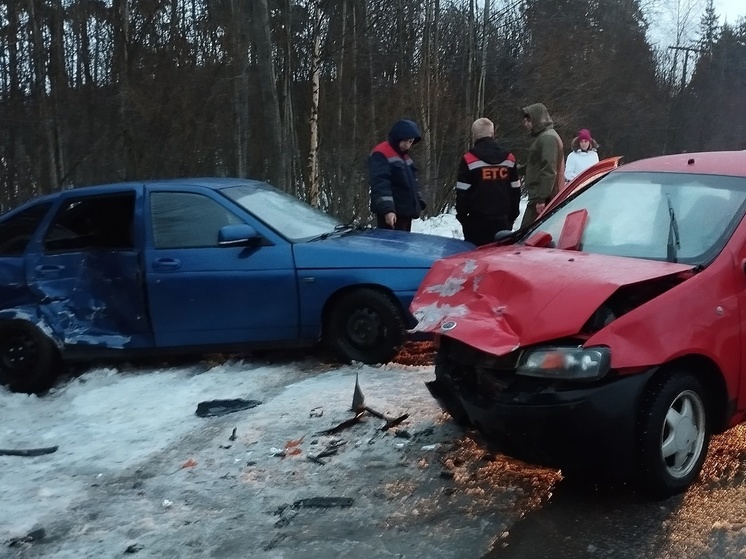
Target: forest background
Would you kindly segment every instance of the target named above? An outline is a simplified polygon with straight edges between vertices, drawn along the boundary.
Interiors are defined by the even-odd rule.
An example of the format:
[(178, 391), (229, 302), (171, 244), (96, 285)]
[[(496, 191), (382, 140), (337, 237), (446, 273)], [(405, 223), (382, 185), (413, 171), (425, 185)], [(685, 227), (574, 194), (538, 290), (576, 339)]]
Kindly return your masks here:
[[(746, 148), (746, 20), (721, 24), (712, 0), (229, 0), (0, 0), (0, 213), (36, 195), (67, 188), (107, 182), (190, 176), (231, 176), (263, 179), (345, 220), (368, 221), (367, 157), (373, 146), (384, 138), (394, 120), (413, 118), (423, 130), (423, 140), (413, 150), (430, 216), (452, 205), (457, 161), (469, 144), (469, 125), (483, 115), (497, 123), (497, 140), (523, 162), (530, 139), (522, 128), (521, 107), (537, 101), (546, 104), (568, 149), (579, 127), (591, 128), (602, 158), (621, 154), (626, 161), (673, 152)], [(649, 25), (664, 14), (672, 24), (666, 39), (654, 38)]]

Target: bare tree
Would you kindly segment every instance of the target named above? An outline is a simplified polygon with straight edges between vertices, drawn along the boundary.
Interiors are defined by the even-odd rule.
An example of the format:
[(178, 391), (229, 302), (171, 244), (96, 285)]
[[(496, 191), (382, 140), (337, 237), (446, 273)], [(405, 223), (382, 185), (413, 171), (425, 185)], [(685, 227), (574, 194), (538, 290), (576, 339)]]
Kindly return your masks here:
[(261, 111), (265, 118), (261, 127), (266, 130), (267, 149), (267, 168), (270, 181), (282, 189), (289, 189), (288, 178), (284, 170), (288, 164), (288, 154), (282, 143), (282, 127), (272, 52), (273, 48), (267, 4), (267, 0), (251, 0), (251, 34), (256, 52), (256, 63), (260, 96)]

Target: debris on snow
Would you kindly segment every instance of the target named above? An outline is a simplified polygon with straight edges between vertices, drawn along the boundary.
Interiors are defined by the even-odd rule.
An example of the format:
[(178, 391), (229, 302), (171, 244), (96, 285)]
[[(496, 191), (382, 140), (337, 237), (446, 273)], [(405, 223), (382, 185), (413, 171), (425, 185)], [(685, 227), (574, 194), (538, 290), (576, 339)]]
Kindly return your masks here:
[(44, 528), (38, 528), (29, 532), (26, 536), (20, 537), (12, 538), (6, 542), (9, 547), (17, 547), (25, 543), (30, 544), (41, 540), (46, 537), (46, 532)]
[(303, 453), (299, 447), (303, 440), (303, 436), (300, 439), (287, 441), (285, 444), (283, 451), (285, 456), (292, 456), (297, 455)]
[(54, 446), (50, 447), (46, 447), (27, 449), (0, 449), (0, 455), (15, 456), (37, 456), (54, 453), (58, 450), (58, 446)]
[(344, 421), (333, 427), (319, 432), (318, 434), (334, 434), (347, 428), (359, 423), (364, 412), (358, 412), (354, 417)]
[(201, 402), (199, 403), (195, 412), (199, 417), (212, 417), (224, 415), (253, 408), (263, 403), (256, 400), (232, 399), (225, 400), (216, 400)]
[(353, 397), (351, 410), (355, 413), (360, 413), (364, 409), (365, 405), (365, 399), (361, 389), (359, 385), (359, 373), (356, 373), (356, 379)]
[(292, 506), (293, 509), (306, 508), (320, 508), (343, 507), (351, 507), (355, 499), (344, 497), (312, 497), (295, 501)]
[(386, 419), (386, 424), (381, 427), (381, 431), (385, 431), (393, 427), (398, 425), (408, 418), (410, 414), (405, 414), (393, 419)]

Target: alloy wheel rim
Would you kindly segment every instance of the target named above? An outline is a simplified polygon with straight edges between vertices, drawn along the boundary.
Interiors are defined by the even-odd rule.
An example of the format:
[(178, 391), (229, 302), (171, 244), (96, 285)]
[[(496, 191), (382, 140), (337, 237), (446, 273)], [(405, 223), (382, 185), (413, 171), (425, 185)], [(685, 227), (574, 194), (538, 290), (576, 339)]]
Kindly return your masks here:
[(684, 391), (673, 400), (666, 414), (661, 435), (661, 454), (666, 471), (674, 478), (683, 478), (690, 474), (696, 465), (703, 450), (706, 426), (704, 405), (698, 394), (692, 391)]

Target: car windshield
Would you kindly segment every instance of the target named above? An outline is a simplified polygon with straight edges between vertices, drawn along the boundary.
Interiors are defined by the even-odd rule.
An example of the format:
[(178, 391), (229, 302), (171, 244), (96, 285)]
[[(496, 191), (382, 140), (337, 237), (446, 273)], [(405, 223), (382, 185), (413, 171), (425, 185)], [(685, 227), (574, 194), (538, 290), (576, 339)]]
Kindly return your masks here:
[[(587, 211), (587, 218), (580, 232), (578, 249), (586, 252), (696, 264), (709, 262), (721, 249), (741, 219), (746, 198), (746, 179), (737, 177), (687, 174), (640, 172), (618, 172), (610, 174), (591, 187), (571, 199), (531, 228), (523, 240), (531, 244), (531, 237), (542, 239), (541, 246), (555, 247), (563, 245), (561, 236), (572, 230), (573, 219), (567, 219), (570, 214)], [(537, 232), (548, 233), (542, 237)]]
[(310, 240), (335, 230), (342, 223), (333, 217), (311, 206), (288, 194), (267, 185), (242, 185), (223, 189), (222, 192), (268, 226), (288, 240), (294, 242), (300, 242)]

